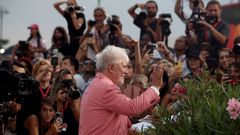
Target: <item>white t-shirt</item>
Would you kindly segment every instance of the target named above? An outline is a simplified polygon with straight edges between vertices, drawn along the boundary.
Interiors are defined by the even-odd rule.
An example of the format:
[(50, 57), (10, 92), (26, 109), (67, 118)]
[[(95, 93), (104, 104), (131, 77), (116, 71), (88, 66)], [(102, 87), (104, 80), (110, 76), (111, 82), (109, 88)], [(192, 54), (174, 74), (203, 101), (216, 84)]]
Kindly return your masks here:
[(80, 91), (83, 91), (85, 87), (86, 83), (82, 76), (79, 74), (74, 74), (73, 78), (75, 79), (77, 87)]
[[(33, 38), (29, 40), (29, 44), (34, 48), (38, 48), (38, 42), (36, 37)], [(42, 38), (41, 37), (40, 42), (41, 47), (46, 48), (46, 43), (44, 39)]]

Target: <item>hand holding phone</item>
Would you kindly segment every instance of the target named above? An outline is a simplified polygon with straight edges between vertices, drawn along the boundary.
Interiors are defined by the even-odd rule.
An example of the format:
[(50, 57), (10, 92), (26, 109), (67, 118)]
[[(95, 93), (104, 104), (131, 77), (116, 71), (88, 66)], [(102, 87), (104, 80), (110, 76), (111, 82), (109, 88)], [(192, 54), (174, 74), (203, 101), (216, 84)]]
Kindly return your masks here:
[(65, 123), (63, 123), (63, 116), (61, 112), (56, 112), (55, 117), (55, 122), (57, 125), (61, 125), (57, 127), (61, 128), (57, 130), (60, 132), (63, 132), (61, 131), (65, 132), (67, 127), (67, 124)]
[(156, 50), (156, 44), (151, 44), (147, 45), (146, 49), (147, 47), (147, 52), (148, 50), (150, 54), (152, 54), (154, 50), (155, 48)]
[(56, 56), (52, 56), (51, 59), (51, 64), (54, 68), (55, 67), (58, 65), (58, 57)]

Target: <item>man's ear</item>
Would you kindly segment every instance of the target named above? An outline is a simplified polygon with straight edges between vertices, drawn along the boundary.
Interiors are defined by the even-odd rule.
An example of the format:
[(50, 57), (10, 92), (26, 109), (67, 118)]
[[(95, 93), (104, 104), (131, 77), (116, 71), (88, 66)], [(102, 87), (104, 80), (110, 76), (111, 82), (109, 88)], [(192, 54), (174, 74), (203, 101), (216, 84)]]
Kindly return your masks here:
[(114, 73), (115, 71), (115, 65), (113, 64), (109, 64), (107, 69), (108, 69), (109, 74), (110, 73)]

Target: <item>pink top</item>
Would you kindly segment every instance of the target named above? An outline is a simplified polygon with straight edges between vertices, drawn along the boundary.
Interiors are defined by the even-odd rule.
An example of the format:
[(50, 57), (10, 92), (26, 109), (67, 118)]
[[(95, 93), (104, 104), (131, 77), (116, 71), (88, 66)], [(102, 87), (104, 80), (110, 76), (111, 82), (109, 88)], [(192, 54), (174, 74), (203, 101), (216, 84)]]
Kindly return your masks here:
[(158, 95), (154, 91), (153, 89), (149, 88), (143, 93), (137, 97), (132, 100), (124, 95), (122, 93), (119, 87), (112, 82), (111, 80), (101, 73), (97, 73), (95, 77), (89, 85), (84, 94), (81, 100), (80, 120), (79, 129), (79, 135), (128, 135), (128, 129), (132, 126), (127, 116), (132, 116), (140, 113), (151, 107), (157, 103), (158, 103), (160, 99)]

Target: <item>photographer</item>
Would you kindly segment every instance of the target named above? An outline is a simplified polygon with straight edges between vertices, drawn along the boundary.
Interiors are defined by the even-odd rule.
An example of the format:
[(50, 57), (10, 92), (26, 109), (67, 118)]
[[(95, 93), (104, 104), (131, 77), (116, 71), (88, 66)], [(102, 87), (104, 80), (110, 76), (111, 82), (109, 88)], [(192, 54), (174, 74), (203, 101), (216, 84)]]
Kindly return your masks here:
[[(182, 21), (185, 23), (187, 23), (188, 19), (191, 18), (191, 15), (187, 15), (184, 11), (184, 5), (183, 7), (184, 3), (183, 0), (176, 0), (175, 9), (174, 8), (176, 15), (177, 13), (177, 15), (181, 20)], [(202, 0), (189, 0), (189, 8), (192, 10), (196, 10), (196, 9), (200, 11), (198, 12), (205, 12), (204, 4)]]
[[(134, 24), (138, 27), (140, 28), (140, 41), (142, 38), (142, 36), (146, 34), (150, 36), (151, 40), (151, 42), (155, 43), (157, 40), (157, 30), (158, 20), (156, 17), (158, 10), (158, 6), (156, 2), (151, 0), (150, 0), (145, 3), (147, 4), (142, 4), (138, 3), (128, 9), (128, 12), (134, 20)], [(141, 8), (143, 10), (138, 14), (136, 14), (135, 11), (137, 8)], [(161, 35), (160, 36), (161, 38)]]
[[(80, 61), (87, 57), (88, 58), (92, 60), (94, 60), (95, 55), (100, 51), (101, 51), (103, 44), (103, 39), (104, 35), (106, 32), (104, 29), (105, 22), (104, 24), (104, 22), (106, 18), (106, 13), (103, 7), (98, 7), (94, 9), (93, 17), (94, 15), (94, 20), (88, 20), (88, 25), (87, 30), (84, 34), (80, 40), (80, 47), (76, 55), (76, 58)], [(89, 42), (90, 40), (90, 44)]]
[[(81, 11), (85, 10), (84, 9), (83, 7), (77, 5), (77, 2), (74, 0), (69, 0), (67, 1), (58, 2), (54, 3), (54, 5), (55, 9), (66, 19), (68, 27), (68, 29), (70, 37), (70, 55), (74, 57), (79, 47), (79, 41), (86, 27), (85, 17), (83, 13)], [(63, 4), (67, 4), (67, 7), (64, 11), (60, 6)]]
[(51, 96), (54, 100), (56, 104), (56, 111), (61, 113), (63, 117), (62, 116), (63, 121), (61, 121), (67, 125), (66, 130), (67, 131), (60, 134), (72, 135), (76, 135), (78, 132), (78, 123), (80, 116), (80, 94), (77, 88), (74, 80), (72, 75), (70, 71), (66, 69), (63, 69), (58, 72), (55, 80), (50, 94)]
[(99, 51), (100, 53), (101, 48), (99, 44), (97, 42), (97, 38), (91, 33), (89, 33), (85, 38), (83, 42), (81, 43), (77, 53), (75, 57), (79, 62), (82, 62), (84, 58), (90, 58), (88, 59), (94, 60), (95, 56)]
[(101, 43), (104, 32), (105, 34), (104, 28), (104, 24), (105, 26), (104, 22), (106, 18), (106, 13), (104, 9), (105, 8), (99, 7), (98, 7), (94, 9), (94, 14), (93, 12), (94, 20), (88, 20), (88, 25), (87, 30), (82, 37), (80, 41), (80, 44), (82, 44), (82, 43), (85, 39), (86, 38), (87, 38), (90, 33), (93, 34), (94, 38), (98, 39), (97, 40), (97, 42), (98, 46), (102, 46), (102, 41)]
[(105, 24), (105, 29), (106, 33), (104, 34), (103, 41), (103, 50), (107, 45), (111, 44), (109, 45), (113, 45), (123, 48), (127, 48), (128, 46), (127, 42), (125, 42), (126, 39), (124, 38), (126, 35), (122, 33), (122, 24), (120, 20), (119, 16), (115, 15), (110, 16), (112, 17), (108, 17), (107, 22), (106, 26)]
[(12, 109), (8, 107), (4, 107), (5, 112), (8, 112), (5, 114), (2, 113), (2, 109), (1, 107), (0, 115), (3, 114), (4, 118), (8, 118), (10, 126), (13, 127), (14, 125), (15, 116), (16, 116), (16, 130), (17, 134), (24, 134), (24, 128), (23, 124), (27, 117), (34, 113), (34, 112), (38, 113), (38, 108), (41, 100), (39, 100), (39, 104), (37, 104), (37, 100), (32, 100), (38, 98), (32, 93), (37, 93), (38, 87), (38, 85), (35, 80), (31, 77), (23, 73), (17, 73), (20, 72), (24, 72), (24, 68), (19, 64), (15, 63), (15, 62), (12, 64), (6, 61), (6, 62), (1, 63), (0, 72), (1, 76), (0, 80), (1, 84), (0, 85), (1, 94), (0, 103), (5, 105), (4, 101), (5, 102), (13, 101), (12, 104), (13, 109)]
[(46, 44), (44, 38), (41, 36), (40, 31), (38, 24), (33, 24), (28, 27), (29, 31), (30, 29), (30, 34), (27, 40), (25, 41), (19, 41), (14, 48), (12, 55), (12, 60), (16, 59), (15, 58), (16, 55), (17, 57), (17, 59), (22, 59), (26, 58), (32, 60), (33, 60), (40, 57), (43, 58), (45, 57), (46, 53)]
[(63, 58), (62, 61), (60, 68), (61, 69), (67, 69), (72, 73), (73, 77), (76, 82), (77, 87), (80, 91), (84, 89), (86, 83), (81, 74), (79, 74), (79, 64), (78, 60), (73, 57), (67, 56)]
[(228, 39), (227, 40), (229, 33), (229, 27), (227, 23), (220, 18), (221, 14), (221, 6), (219, 2), (215, 0), (212, 0), (207, 3), (206, 10), (207, 11), (206, 16), (203, 16), (202, 17), (200, 13), (197, 15), (201, 17), (197, 18), (198, 19), (191, 18), (187, 25), (187, 35), (193, 37), (194, 35), (197, 39), (197, 46), (190, 46), (189, 50), (190, 52), (192, 48), (199, 51), (203, 49), (207, 48), (209, 55), (206, 61), (210, 69), (214, 69), (216, 67), (218, 59), (218, 51), (222, 48), (227, 47), (226, 46)]

